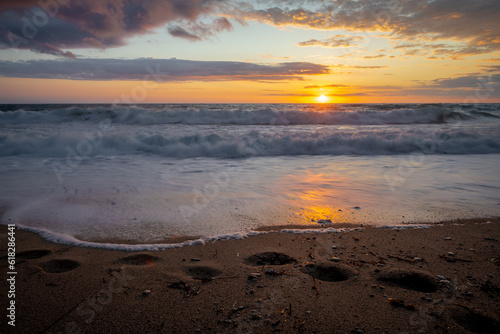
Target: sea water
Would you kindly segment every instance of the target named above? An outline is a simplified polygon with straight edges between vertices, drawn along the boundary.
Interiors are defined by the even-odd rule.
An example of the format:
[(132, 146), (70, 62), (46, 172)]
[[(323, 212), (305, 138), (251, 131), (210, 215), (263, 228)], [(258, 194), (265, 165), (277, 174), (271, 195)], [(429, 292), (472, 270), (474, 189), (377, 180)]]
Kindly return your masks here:
[(318, 226), (321, 222), (334, 228), (336, 223), (384, 225), (431, 222), (449, 219), (500, 216), (500, 104), (459, 105), (455, 104), (336, 104), (217, 104), (201, 105), (179, 104), (140, 105), (0, 105), (0, 204), (3, 224), (11, 223), (40, 233), (50, 240), (75, 244), (111, 247), (117, 243), (148, 249), (167, 247), (177, 240), (211, 240), (215, 238), (244, 237), (260, 226), (289, 225)]

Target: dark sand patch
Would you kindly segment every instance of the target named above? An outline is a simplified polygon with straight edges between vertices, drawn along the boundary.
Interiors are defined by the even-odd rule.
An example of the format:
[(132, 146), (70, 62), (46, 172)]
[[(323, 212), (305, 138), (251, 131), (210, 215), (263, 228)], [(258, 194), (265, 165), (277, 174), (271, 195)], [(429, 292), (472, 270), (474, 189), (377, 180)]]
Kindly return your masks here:
[(436, 278), (426, 273), (418, 271), (404, 270), (400, 270), (396, 269), (388, 272), (382, 273), (377, 277), (378, 280), (386, 282), (389, 285), (399, 287), (416, 291), (429, 293), (436, 292), (439, 288), (439, 283)]
[(115, 262), (121, 264), (140, 266), (143, 265), (149, 265), (157, 262), (161, 259), (160, 258), (152, 255), (146, 254), (135, 254), (137, 255), (128, 256), (120, 259)]
[(34, 250), (29, 250), (17, 253), (16, 256), (19, 259), (26, 260), (33, 259), (37, 259), (51, 254), (52, 252), (51, 250), (47, 249), (38, 249)]
[(245, 259), (245, 263), (252, 265), (283, 265), (297, 262), (296, 260), (288, 255), (283, 253), (271, 252), (264, 252), (256, 254), (250, 256)]
[(224, 273), (223, 272), (215, 268), (210, 267), (206, 266), (196, 266), (192, 267), (189, 267), (185, 269), (185, 271), (191, 278), (199, 280), (211, 280), (218, 276), (222, 275)]
[(50, 273), (62, 273), (70, 271), (75, 269), (79, 267), (80, 263), (76, 261), (67, 259), (53, 259), (39, 265), (45, 272)]
[(470, 331), (475, 333), (494, 334), (500, 333), (500, 323), (492, 318), (480, 314), (473, 311), (466, 306), (458, 305), (449, 305), (446, 310), (446, 315), (448, 316), (455, 322), (462, 327)]
[(319, 280), (330, 282), (338, 282), (347, 280), (351, 277), (355, 275), (354, 270), (347, 266), (343, 265), (337, 265), (326, 263), (322, 264), (308, 264), (303, 267), (302, 271), (315, 278)]

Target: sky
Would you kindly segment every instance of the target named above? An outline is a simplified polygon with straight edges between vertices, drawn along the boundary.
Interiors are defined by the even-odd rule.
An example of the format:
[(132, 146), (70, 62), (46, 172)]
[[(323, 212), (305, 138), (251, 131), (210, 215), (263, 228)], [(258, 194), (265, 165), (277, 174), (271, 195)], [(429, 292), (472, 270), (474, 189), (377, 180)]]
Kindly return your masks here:
[(0, 9), (0, 103), (444, 103), (479, 103), (500, 102), (500, 1), (496, 0), (295, 0), (22, 0), (1, 0)]

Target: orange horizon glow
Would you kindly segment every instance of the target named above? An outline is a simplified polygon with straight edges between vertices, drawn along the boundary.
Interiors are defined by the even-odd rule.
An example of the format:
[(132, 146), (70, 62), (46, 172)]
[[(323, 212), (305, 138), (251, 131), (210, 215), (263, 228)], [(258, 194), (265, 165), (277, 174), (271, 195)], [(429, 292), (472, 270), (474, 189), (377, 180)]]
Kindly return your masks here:
[(317, 97), (317, 102), (320, 103), (325, 103), (329, 102), (330, 98), (324, 95), (319, 95), (321, 96)]
[[(0, 83), (4, 96), (0, 103), (117, 103), (130, 104), (153, 103), (294, 103), (302, 104), (377, 103), (466, 103), (475, 103), (473, 92), (467, 97), (446, 97), (375, 95), (363, 96), (355, 93), (365, 93), (363, 89), (347, 91), (341, 96), (337, 96), (332, 92), (319, 92), (315, 95), (303, 90), (304, 83), (289, 82), (277, 83), (283, 95), (275, 94), (267, 94), (260, 82), (243, 81), (197, 82), (163, 83), (159, 84), (136, 81), (94, 81), (55, 79), (5, 78), (0, 77)], [(483, 103), (500, 103), (500, 99), (492, 99), (477, 101)], [(300, 92), (295, 95), (286, 92)], [(272, 87), (277, 87), (275, 82)]]

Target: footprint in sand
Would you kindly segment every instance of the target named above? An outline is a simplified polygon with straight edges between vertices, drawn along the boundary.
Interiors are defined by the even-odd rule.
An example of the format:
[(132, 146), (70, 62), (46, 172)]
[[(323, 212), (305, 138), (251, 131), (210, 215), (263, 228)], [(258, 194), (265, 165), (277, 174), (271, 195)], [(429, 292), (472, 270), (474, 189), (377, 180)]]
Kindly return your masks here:
[(291, 263), (298, 262), (293, 258), (283, 253), (271, 252), (264, 252), (256, 254), (250, 256), (245, 259), (245, 263), (252, 265), (283, 265)]
[(51, 254), (52, 252), (51, 250), (45, 249), (38, 249), (34, 250), (29, 250), (20, 252), (15, 255), (19, 259), (24, 260), (37, 259)]
[(306, 273), (316, 279), (329, 282), (338, 282), (347, 280), (351, 277), (356, 275), (355, 271), (351, 268), (347, 266), (340, 264), (319, 263), (317, 264), (308, 264), (302, 268), (302, 271)]
[(217, 269), (211, 267), (205, 266), (192, 266), (194, 267), (189, 267), (185, 268), (185, 271), (191, 278), (199, 280), (205, 280), (203, 281), (215, 279), (214, 278), (223, 274), (223, 272)]
[(492, 318), (482, 315), (473, 311), (467, 307), (460, 305), (451, 305), (446, 308), (445, 315), (452, 319), (456, 323), (462, 327), (472, 332), (476, 333), (495, 334), (500, 333), (500, 323)]
[(44, 262), (39, 265), (46, 273), (62, 273), (70, 271), (75, 269), (81, 264), (78, 262), (73, 260), (65, 259), (53, 259), (48, 261)]
[(385, 282), (388, 285), (416, 291), (429, 293), (436, 292), (439, 288), (439, 283), (437, 279), (430, 275), (424, 272), (408, 270), (392, 270), (387, 272), (383, 272), (378, 275), (377, 280)]
[(122, 258), (116, 261), (115, 263), (130, 265), (140, 266), (145, 265), (150, 265), (159, 261), (160, 259), (161, 258), (152, 255), (146, 254), (138, 254), (134, 255)]

